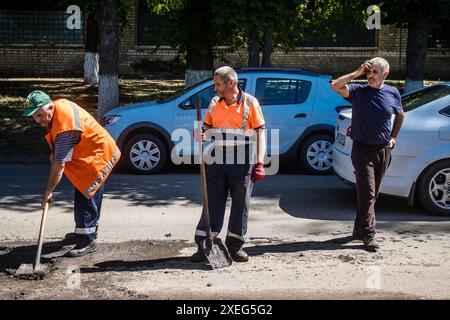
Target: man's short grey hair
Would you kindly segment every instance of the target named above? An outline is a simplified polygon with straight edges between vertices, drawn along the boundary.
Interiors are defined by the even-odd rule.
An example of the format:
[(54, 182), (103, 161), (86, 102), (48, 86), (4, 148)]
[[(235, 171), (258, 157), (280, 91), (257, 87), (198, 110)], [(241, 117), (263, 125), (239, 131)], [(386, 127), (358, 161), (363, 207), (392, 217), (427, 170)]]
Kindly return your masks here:
[(381, 57), (375, 57), (370, 60), (372, 63), (380, 66), (382, 72), (384, 73), (385, 71), (389, 72), (390, 68), (389, 64), (387, 60)]
[(235, 70), (228, 66), (224, 66), (215, 70), (214, 75), (215, 76), (220, 76), (222, 80), (226, 81), (235, 80), (237, 84), (238, 80), (238, 77), (236, 72), (235, 71)]
[(42, 108), (45, 112), (46, 111), (50, 108), (49, 107), (53, 105), (53, 102), (52, 102), (50, 103), (49, 103), (41, 107), (41, 110)]

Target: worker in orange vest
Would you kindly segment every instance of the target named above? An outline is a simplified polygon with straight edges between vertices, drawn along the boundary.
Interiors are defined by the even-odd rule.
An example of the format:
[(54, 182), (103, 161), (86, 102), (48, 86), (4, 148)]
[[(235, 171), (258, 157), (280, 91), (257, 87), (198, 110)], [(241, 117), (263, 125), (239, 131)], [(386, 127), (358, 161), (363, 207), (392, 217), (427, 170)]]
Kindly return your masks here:
[[(229, 193), (232, 200), (227, 234), (225, 242), (231, 257), (236, 262), (248, 262), (248, 255), (242, 248), (245, 242), (248, 218), (249, 204), (254, 182), (261, 180), (266, 176), (263, 164), (266, 146), (265, 137), (265, 123), (262, 111), (256, 98), (241, 90), (238, 85), (238, 76), (232, 68), (226, 66), (218, 69), (214, 73), (214, 84), (217, 95), (212, 100), (206, 112), (203, 125), (205, 132), (202, 136), (202, 140), (211, 137), (213, 148), (211, 152), (212, 157), (205, 157), (205, 167), (207, 184), (208, 202), (211, 226), (211, 233), (214, 238), (219, 234), (223, 224), (226, 204)], [(198, 246), (197, 252), (192, 255), (191, 262), (201, 262), (207, 260), (200, 247), (201, 242), (206, 238), (205, 223), (202, 215), (196, 229), (195, 240)]]
[(46, 93), (38, 90), (30, 93), (26, 100), (32, 105), (24, 111), (23, 116), (32, 116), (35, 121), (46, 128), (46, 134), (45, 138), (51, 150), (50, 158), (51, 168), (47, 185), (41, 203), (42, 208), (52, 199), (52, 193), (60, 181), (64, 172), (75, 188), (74, 206), (76, 245), (67, 255), (74, 257), (82, 256), (97, 250), (96, 240), (101, 207), (104, 189), (104, 183), (113, 168), (119, 161), (121, 153), (113, 139), (105, 129), (86, 111), (73, 102), (65, 99), (52, 100)]

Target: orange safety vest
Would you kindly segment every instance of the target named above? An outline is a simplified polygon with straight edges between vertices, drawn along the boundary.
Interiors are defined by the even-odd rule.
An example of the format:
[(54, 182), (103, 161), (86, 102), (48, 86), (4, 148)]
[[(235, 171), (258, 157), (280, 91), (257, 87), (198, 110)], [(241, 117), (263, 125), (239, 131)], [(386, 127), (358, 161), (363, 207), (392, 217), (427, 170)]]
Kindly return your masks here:
[(55, 108), (50, 128), (45, 137), (51, 149), (53, 150), (57, 135), (62, 132), (76, 130), (81, 132), (81, 137), (80, 141), (74, 148), (71, 161), (65, 163), (64, 173), (71, 182), (87, 199), (91, 198), (106, 179), (120, 158), (121, 153), (114, 140), (104, 128), (85, 110), (69, 100), (63, 99), (53, 101)]

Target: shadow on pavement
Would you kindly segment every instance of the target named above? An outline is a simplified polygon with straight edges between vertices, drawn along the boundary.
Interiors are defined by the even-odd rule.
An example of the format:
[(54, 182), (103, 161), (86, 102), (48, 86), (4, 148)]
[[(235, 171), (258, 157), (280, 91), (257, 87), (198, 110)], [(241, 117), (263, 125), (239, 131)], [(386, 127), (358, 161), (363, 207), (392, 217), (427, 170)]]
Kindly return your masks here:
[(260, 245), (249, 247), (244, 248), (249, 256), (256, 256), (261, 255), (267, 253), (291, 253), (308, 251), (315, 250), (332, 250), (355, 249), (363, 250), (363, 242), (355, 242), (355, 244), (348, 245), (348, 243), (353, 241), (352, 236), (346, 236), (323, 241), (309, 241), (288, 243), (276, 244), (264, 245)]
[[(37, 245), (27, 245), (25, 246), (19, 246), (11, 248), (4, 248), (3, 253), (4, 254), (0, 254), (0, 273), (10, 273), (9, 271), (18, 269), (21, 264), (34, 264), (36, 256)], [(59, 252), (67, 246), (75, 244), (75, 239), (72, 234), (67, 234), (65, 239), (57, 241), (49, 242), (44, 243), (42, 252), (41, 261), (42, 264), (52, 264), (55, 259), (65, 256), (63, 254), (49, 258), (50, 257), (43, 257), (46, 255), (52, 255)]]
[(190, 261), (190, 257), (173, 257), (171, 258), (155, 259), (136, 261), (130, 261), (116, 260), (101, 262), (96, 264), (92, 267), (80, 268), (80, 273), (89, 273), (112, 272), (132, 272), (151, 271), (169, 269), (196, 270), (212, 270), (209, 266), (204, 263), (193, 263)]
[[(92, 267), (84, 268), (79, 269), (81, 273), (117, 272), (128, 272), (151, 271), (167, 269), (198, 270), (211, 270), (209, 266), (204, 263), (192, 263), (189, 257), (174, 257), (172, 258), (156, 259), (152, 260), (132, 261), (115, 260), (102, 262), (96, 264)], [(245, 247), (245, 251), (251, 256), (256, 256), (268, 253), (290, 253), (314, 250), (331, 250), (354, 249), (363, 249), (363, 244), (345, 245), (353, 240), (352, 236), (347, 236), (323, 241), (314, 241), (287, 243), (272, 245), (261, 245)]]

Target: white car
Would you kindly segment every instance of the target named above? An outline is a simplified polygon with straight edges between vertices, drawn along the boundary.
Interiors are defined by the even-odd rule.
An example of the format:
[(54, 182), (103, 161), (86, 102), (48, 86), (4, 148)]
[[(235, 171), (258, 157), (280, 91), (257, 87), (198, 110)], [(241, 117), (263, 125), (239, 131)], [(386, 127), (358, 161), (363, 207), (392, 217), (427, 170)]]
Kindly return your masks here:
[[(416, 200), (420, 201), (421, 205), (433, 214), (450, 215), (450, 82), (447, 82), (423, 88), (401, 96), (405, 113), (403, 125), (397, 138), (397, 143), (392, 152), (392, 161), (381, 183), (380, 193), (407, 198), (409, 205), (413, 205)], [(352, 141), (348, 134), (351, 129), (351, 122), (352, 112), (350, 108), (339, 113), (337, 122), (335, 140), (333, 148), (333, 167), (336, 174), (343, 180), (355, 185), (355, 177), (351, 157)]]

